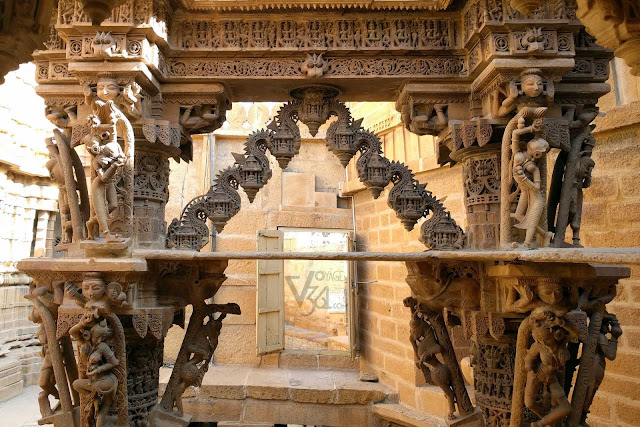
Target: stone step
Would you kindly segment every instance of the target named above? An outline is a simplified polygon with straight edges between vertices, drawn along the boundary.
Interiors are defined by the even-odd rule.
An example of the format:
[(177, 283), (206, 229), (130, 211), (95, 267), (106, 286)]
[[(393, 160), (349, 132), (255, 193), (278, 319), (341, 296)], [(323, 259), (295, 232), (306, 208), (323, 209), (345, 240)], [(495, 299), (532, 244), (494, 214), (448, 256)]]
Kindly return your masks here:
[(423, 412), (399, 403), (381, 403), (373, 405), (373, 413), (384, 420), (401, 426), (414, 427), (445, 427), (446, 423), (443, 418)]
[[(398, 398), (396, 392), (382, 384), (359, 381), (359, 371), (322, 370), (312, 369), (293, 369), (269, 367), (254, 367), (242, 365), (212, 365), (204, 377), (201, 387), (187, 390), (183, 399), (185, 412), (193, 415), (192, 421), (205, 422), (236, 422), (242, 424), (260, 423), (344, 426), (363, 425), (371, 426), (376, 425), (371, 407), (376, 402), (397, 402)], [(164, 367), (161, 371), (161, 392), (165, 389), (172, 370)]]
[[(244, 399), (249, 398), (265, 400), (288, 400), (305, 403), (342, 404), (366, 404), (389, 399), (397, 399), (396, 393), (384, 384), (359, 381), (359, 371), (316, 370), (310, 369), (289, 369), (240, 365), (212, 365), (203, 378), (201, 387), (187, 390), (184, 395), (208, 399)], [(171, 368), (161, 368), (161, 390), (168, 381), (171, 373)]]

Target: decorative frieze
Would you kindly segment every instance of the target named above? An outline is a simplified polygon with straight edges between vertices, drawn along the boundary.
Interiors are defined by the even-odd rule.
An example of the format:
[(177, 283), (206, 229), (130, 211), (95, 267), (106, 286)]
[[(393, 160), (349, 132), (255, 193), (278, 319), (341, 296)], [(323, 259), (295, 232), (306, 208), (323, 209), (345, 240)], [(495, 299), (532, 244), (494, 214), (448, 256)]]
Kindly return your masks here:
[(266, 19), (204, 20), (186, 19), (176, 22), (174, 29), (176, 49), (193, 50), (288, 50), (311, 49), (347, 51), (360, 50), (438, 50), (455, 49), (457, 45), (457, 21), (454, 17), (424, 18), (408, 18), (386, 14), (373, 17), (365, 16), (347, 19), (319, 18), (297, 19)]
[(576, 19), (576, 12), (577, 6), (575, 0), (566, 1), (562, 0), (556, 0), (540, 3), (539, 7), (534, 8), (529, 14), (524, 15), (512, 8), (514, 4), (508, 0), (476, 0), (468, 2), (462, 13), (462, 36), (464, 44), (468, 43), (475, 34), (479, 34), (485, 26), (498, 26), (508, 22), (518, 23), (523, 22), (535, 24), (539, 24), (541, 20), (559, 21), (572, 24), (580, 24)]
[[(390, 76), (402, 76), (423, 78), (432, 76), (445, 77), (464, 77), (467, 73), (466, 60), (460, 57), (426, 57), (415, 58), (402, 57), (381, 59), (373, 58), (325, 58), (328, 64), (328, 69), (323, 77)], [(302, 70), (305, 60), (283, 59), (240, 59), (230, 60), (193, 58), (195, 59), (169, 59), (167, 65), (167, 78), (181, 77), (185, 78), (202, 77), (215, 78), (226, 77), (231, 78), (254, 77), (307, 77), (307, 73)]]

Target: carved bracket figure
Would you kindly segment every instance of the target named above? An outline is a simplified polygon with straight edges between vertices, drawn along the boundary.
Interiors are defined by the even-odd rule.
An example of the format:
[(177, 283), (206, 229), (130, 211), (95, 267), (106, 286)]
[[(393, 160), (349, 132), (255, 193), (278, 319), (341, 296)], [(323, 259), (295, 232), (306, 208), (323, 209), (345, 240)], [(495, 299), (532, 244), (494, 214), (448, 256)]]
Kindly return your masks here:
[[(113, 282), (107, 285), (100, 273), (85, 273), (80, 294), (70, 282), (66, 285), (68, 294), (80, 305), (84, 307), (84, 315), (69, 331), (70, 336), (76, 340), (78, 348), (79, 378), (72, 382), (72, 386), (80, 395), (80, 416), (82, 426), (105, 427), (109, 425), (128, 426), (127, 372), (124, 330), (120, 320), (112, 311), (112, 307), (124, 306), (126, 298), (119, 283)], [(113, 411), (117, 413), (117, 419), (113, 419), (109, 414)]]
[(569, 127), (572, 131), (571, 145), (569, 150), (563, 150), (559, 153), (555, 163), (549, 193), (547, 214), (550, 231), (554, 231), (553, 246), (558, 247), (564, 246), (567, 226), (571, 227), (573, 246), (580, 247), (580, 228), (582, 216), (583, 190), (591, 185), (591, 174), (595, 164), (591, 156), (595, 143), (595, 138), (590, 134), (594, 128), (590, 123), (598, 114), (598, 107), (576, 109), (576, 105), (570, 105), (564, 115), (569, 122)]
[(61, 218), (62, 232), (61, 244), (71, 243), (84, 239), (85, 234), (84, 224), (89, 218), (89, 197), (84, 170), (80, 159), (76, 151), (70, 144), (70, 138), (56, 129), (54, 133), (54, 138), (47, 138), (46, 142), (50, 160), (45, 164), (51, 177), (56, 183), (59, 189), (58, 204)]
[(446, 128), (449, 122), (447, 113), (448, 109), (448, 104), (428, 104), (418, 103), (411, 99), (402, 115), (402, 120), (408, 130), (420, 135), (437, 135)]
[[(448, 419), (452, 420), (461, 417), (476, 420), (468, 425), (480, 425), (481, 415), (474, 409), (467, 392), (461, 370), (458, 364), (441, 309), (427, 307), (411, 296), (404, 300), (404, 305), (410, 308), (412, 313), (412, 319), (410, 323), (410, 339), (415, 354), (416, 366), (423, 371), (426, 383), (437, 385), (443, 390), (449, 405)], [(441, 355), (443, 362), (436, 356)]]
[[(578, 332), (566, 316), (566, 311), (546, 305), (536, 308), (519, 326), (517, 343), (514, 386), (513, 408), (510, 425), (513, 427), (521, 425), (523, 417), (523, 404), (539, 417), (540, 421), (533, 422), (532, 426), (541, 427), (552, 425), (567, 418), (571, 412), (571, 407), (560, 379), (564, 367), (570, 357), (567, 344), (578, 337)], [(538, 396), (542, 393), (549, 393), (551, 399), (546, 405), (540, 402)]]
[[(220, 304), (212, 304), (205, 302), (214, 296), (224, 277), (215, 276), (207, 277), (207, 273), (199, 273), (193, 284), (188, 287), (188, 301), (193, 305), (193, 312), (190, 318), (186, 333), (163, 397), (154, 410), (152, 415), (153, 425), (187, 425), (190, 417), (183, 412), (182, 395), (190, 387), (199, 387), (203, 377), (207, 371), (216, 349), (224, 318), (229, 314), (241, 315), (240, 307), (236, 303)], [(181, 277), (182, 282), (186, 279)]]
[[(140, 87), (135, 83), (127, 84), (122, 91), (114, 76), (110, 74), (100, 74), (95, 93), (88, 84), (84, 89), (85, 101), (94, 113), (88, 117), (89, 133), (83, 140), (93, 157), (92, 164), (92, 215), (87, 223), (88, 239), (92, 240), (96, 238), (98, 229), (103, 233), (108, 241), (121, 241), (123, 237), (131, 236), (133, 225), (134, 133), (129, 119), (124, 112), (135, 118), (142, 117)], [(118, 198), (115, 189), (116, 173), (121, 169), (122, 179), (122, 197)], [(116, 209), (122, 209), (115, 228), (119, 228), (119, 234), (112, 230), (115, 220)], [(118, 139), (119, 135), (124, 140), (123, 149)]]
[[(76, 426), (73, 409), (79, 405), (79, 397), (76, 391), (69, 388), (69, 382), (75, 381), (78, 377), (76, 362), (74, 357), (72, 344), (68, 336), (59, 338), (56, 334), (56, 323), (58, 315), (58, 307), (62, 301), (62, 297), (59, 292), (46, 286), (32, 287), (30, 294), (24, 297), (31, 301), (34, 306), (28, 318), (39, 325), (36, 335), (42, 346), (42, 353), (43, 360), (40, 372), (39, 385), (42, 390), (38, 396), (38, 400), (41, 416), (41, 423), (54, 423), (62, 425)], [(49, 395), (58, 400), (58, 404), (53, 409), (50, 405)]]
[(226, 107), (221, 105), (218, 102), (195, 105), (180, 106), (180, 123), (189, 134), (199, 134), (212, 132), (220, 127), (226, 119)]

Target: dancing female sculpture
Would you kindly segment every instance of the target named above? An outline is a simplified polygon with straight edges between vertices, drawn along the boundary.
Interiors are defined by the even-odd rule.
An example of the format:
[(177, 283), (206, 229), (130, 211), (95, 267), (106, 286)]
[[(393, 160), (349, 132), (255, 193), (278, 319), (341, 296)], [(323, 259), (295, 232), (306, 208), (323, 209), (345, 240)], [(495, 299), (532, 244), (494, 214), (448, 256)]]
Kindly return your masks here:
[[(513, 179), (517, 186), (517, 191), (511, 195), (512, 199), (519, 195), (516, 211), (510, 215), (516, 220), (515, 228), (525, 229), (524, 247), (529, 248), (537, 232), (544, 238), (544, 247), (550, 243), (551, 234), (539, 226), (545, 204), (545, 199), (541, 186), (541, 172), (538, 163), (549, 149), (549, 144), (540, 134), (543, 125), (537, 118), (531, 126), (525, 128), (525, 117), (518, 117), (518, 129), (513, 131), (512, 136), (513, 168), (512, 167)], [(528, 142), (526, 150), (520, 152), (520, 135), (534, 131), (534, 139)], [(546, 112), (546, 108), (542, 108), (539, 112)]]
[(102, 427), (108, 425), (106, 418), (117, 393), (119, 380), (114, 370), (120, 363), (106, 341), (113, 334), (105, 319), (89, 327), (81, 322), (70, 330), (70, 335), (80, 343), (80, 351), (89, 359), (85, 378), (76, 379), (73, 383), (74, 389), (83, 394), (89, 394), (89, 402), (90, 408), (83, 408), (83, 416), (95, 416), (95, 427)]
[[(530, 316), (533, 326), (531, 332), (534, 342), (529, 349), (524, 359), (524, 366), (527, 373), (524, 400), (526, 406), (542, 419), (539, 421), (532, 423), (532, 427), (542, 427), (555, 424), (568, 416), (571, 411), (571, 407), (559, 378), (569, 358), (567, 343), (577, 337), (577, 332), (573, 326), (563, 318), (563, 312), (550, 306), (544, 306), (535, 309)], [(548, 387), (551, 399), (551, 407), (548, 411), (537, 400), (542, 387)]]
[[(129, 120), (121, 108), (128, 112), (131, 117), (141, 117), (140, 88), (136, 83), (127, 84), (122, 91), (117, 81), (106, 73), (99, 77), (95, 94), (89, 84), (84, 87), (85, 102), (94, 113), (88, 117), (91, 131), (84, 141), (93, 155), (92, 168), (94, 175), (92, 182), (92, 202), (94, 214), (87, 224), (89, 240), (96, 237), (95, 229), (96, 223), (108, 241), (115, 238), (108, 225), (109, 215), (114, 212), (118, 202), (115, 194), (115, 185), (111, 185), (118, 168), (122, 167), (124, 196), (122, 197), (124, 234), (130, 235), (132, 226), (131, 221), (133, 213), (133, 156), (134, 132)], [(119, 146), (118, 135), (124, 140), (124, 150)]]
[(96, 134), (100, 127), (99, 117), (92, 115), (88, 119), (91, 129), (91, 133), (85, 137), (84, 142), (89, 152), (93, 157), (91, 164), (93, 177), (91, 183), (92, 215), (87, 223), (88, 237), (92, 241), (96, 236), (95, 226), (98, 225), (108, 241), (115, 238), (109, 227), (110, 216), (118, 209), (118, 201), (116, 187), (116, 175), (124, 164), (125, 156), (120, 144), (115, 140), (108, 141), (104, 144), (98, 139)]

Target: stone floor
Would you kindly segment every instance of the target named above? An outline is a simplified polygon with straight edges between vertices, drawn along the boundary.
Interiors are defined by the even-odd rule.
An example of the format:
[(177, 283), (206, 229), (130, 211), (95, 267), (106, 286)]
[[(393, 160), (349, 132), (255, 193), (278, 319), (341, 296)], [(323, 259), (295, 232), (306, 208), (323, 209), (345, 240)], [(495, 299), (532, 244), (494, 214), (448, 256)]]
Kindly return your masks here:
[(37, 421), (40, 417), (37, 399), (40, 389), (36, 384), (25, 388), (22, 394), (4, 402), (0, 403), (0, 412), (2, 419), (0, 423), (3, 427), (31, 427), (38, 426)]

